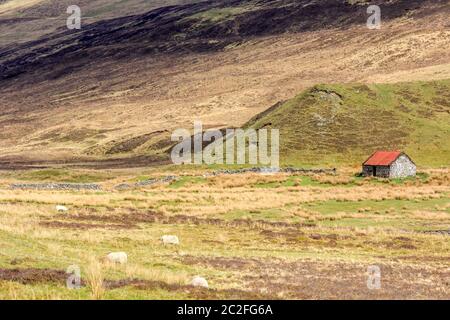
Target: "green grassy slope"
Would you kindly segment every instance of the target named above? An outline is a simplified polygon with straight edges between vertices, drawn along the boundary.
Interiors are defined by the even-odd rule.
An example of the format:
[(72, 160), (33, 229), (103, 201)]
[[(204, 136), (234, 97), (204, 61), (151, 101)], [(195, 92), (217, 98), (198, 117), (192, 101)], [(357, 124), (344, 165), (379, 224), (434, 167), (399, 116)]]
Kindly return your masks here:
[(270, 111), (255, 117), (248, 122), (246, 127), (261, 128), (280, 128), (280, 157), (283, 164), (310, 165), (359, 164), (375, 150), (382, 149), (404, 150), (414, 159), (419, 166), (448, 166), (450, 162), (450, 80), (443, 81), (364, 85), (358, 84), (345, 84), (317, 85)]

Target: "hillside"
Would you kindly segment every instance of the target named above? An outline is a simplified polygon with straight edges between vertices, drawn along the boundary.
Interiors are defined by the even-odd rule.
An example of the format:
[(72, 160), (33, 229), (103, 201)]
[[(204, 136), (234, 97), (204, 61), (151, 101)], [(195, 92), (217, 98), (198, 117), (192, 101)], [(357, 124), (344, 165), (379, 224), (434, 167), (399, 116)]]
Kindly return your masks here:
[[(255, 37), (331, 29), (346, 29), (353, 25), (364, 24), (367, 18), (366, 7), (357, 2), (351, 4), (346, 1), (336, 1), (324, 0), (317, 2), (307, 0), (261, 1), (250, 0), (242, 1), (219, 1), (200, 2), (192, 4), (160, 8), (141, 14), (100, 21), (86, 25), (79, 31), (66, 30), (62, 29), (35, 41), (16, 46), (6, 48), (0, 52), (1, 78), (10, 79), (27, 72), (27, 76), (33, 75), (40, 77), (34, 80), (50, 78), (58, 78), (75, 69), (80, 67), (79, 60), (95, 61), (101, 58), (128, 59), (149, 55), (185, 53), (198, 53), (222, 50), (229, 46), (236, 46)], [(442, 8), (443, 3), (433, 3), (429, 1), (413, 0), (415, 1), (394, 1), (383, 6), (383, 17), (388, 21), (408, 15), (429, 15)], [(57, 72), (63, 64), (64, 69)], [(74, 67), (73, 60), (78, 62)]]
[[(19, 2), (11, 0), (2, 4), (10, 5), (10, 10), (0, 10), (0, 23), (6, 26), (1, 36), (10, 38), (0, 43), (0, 161), (29, 164), (93, 161), (119, 162), (123, 165), (150, 165), (166, 158), (170, 133), (177, 128), (192, 128), (193, 119), (202, 120), (206, 128), (221, 128), (241, 126), (273, 104), (291, 98), (299, 92), (318, 83), (387, 83), (450, 79), (450, 29), (448, 25), (448, 1), (400, 0), (382, 3), (383, 25), (381, 30), (366, 29), (366, 3), (359, 1), (262, 0), (232, 1), (173, 1), (174, 6), (162, 7), (159, 1), (116, 1), (109, 6), (102, 0), (79, 2), (90, 16), (79, 32), (65, 30), (64, 1), (60, 6), (52, 6), (52, 1), (35, 1), (28, 6), (12, 7)], [(43, 20), (32, 20), (32, 15), (43, 11), (55, 18), (50, 26), (41, 25)]]
[(83, 25), (107, 19), (142, 13), (160, 7), (172, 5), (184, 4), (201, 1), (187, 0), (81, 0), (2, 0), (0, 3), (0, 25), (2, 29), (0, 36), (0, 47), (16, 43), (23, 43), (29, 41), (37, 40), (38, 38), (52, 33), (65, 31), (66, 20), (68, 16), (66, 12), (67, 7), (71, 5), (78, 5), (82, 10), (82, 21)]
[(401, 83), (395, 84), (379, 84), (317, 85), (286, 102), (250, 120), (245, 127), (260, 128), (280, 128), (281, 157), (284, 163), (301, 164), (326, 164), (359, 163), (376, 150), (404, 150), (414, 159), (419, 166), (447, 166), (450, 162), (450, 79), (441, 81)]

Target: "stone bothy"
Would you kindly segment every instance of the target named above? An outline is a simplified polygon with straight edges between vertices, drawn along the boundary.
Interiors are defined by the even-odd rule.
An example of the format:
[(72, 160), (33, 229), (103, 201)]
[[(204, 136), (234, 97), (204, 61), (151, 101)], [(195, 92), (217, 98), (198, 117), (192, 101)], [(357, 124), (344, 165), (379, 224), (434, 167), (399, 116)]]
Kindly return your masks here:
[(377, 151), (370, 156), (363, 164), (363, 169), (362, 174), (365, 176), (371, 176), (387, 178), (403, 178), (417, 175), (416, 174), (416, 166), (409, 156), (402, 152), (398, 151)]

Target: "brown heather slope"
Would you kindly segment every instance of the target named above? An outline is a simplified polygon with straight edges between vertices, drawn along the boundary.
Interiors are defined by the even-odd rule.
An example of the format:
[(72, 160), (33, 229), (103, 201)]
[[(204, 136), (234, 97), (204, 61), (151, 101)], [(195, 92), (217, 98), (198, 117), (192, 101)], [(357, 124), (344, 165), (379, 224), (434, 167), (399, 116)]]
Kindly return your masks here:
[(106, 19), (115, 18), (123, 16), (143, 13), (159, 7), (196, 2), (201, 1), (189, 0), (79, 0), (0, 0), (0, 25), (2, 29), (0, 36), (0, 46), (4, 46), (12, 43), (21, 43), (34, 40), (44, 35), (52, 33), (64, 31), (68, 15), (66, 12), (67, 7), (71, 5), (77, 5), (81, 8), (83, 17), (82, 23), (87, 24)]
[(107, 159), (148, 155), (152, 161), (160, 156), (164, 158), (170, 145), (169, 137), (172, 130), (179, 127), (191, 128), (193, 119), (201, 119), (207, 127), (241, 126), (253, 116), (279, 101), (290, 98), (302, 90), (317, 83), (378, 82), (391, 82), (442, 79), (450, 78), (450, 28), (448, 24), (449, 1), (392, 1), (382, 6), (383, 26), (381, 30), (370, 30), (365, 27), (366, 6), (345, 1), (287, 1), (216, 1), (161, 8), (143, 14), (97, 22), (83, 27), (81, 31), (61, 31), (24, 44), (3, 46), (0, 50), (0, 142), (0, 151), (4, 159), (44, 160)]

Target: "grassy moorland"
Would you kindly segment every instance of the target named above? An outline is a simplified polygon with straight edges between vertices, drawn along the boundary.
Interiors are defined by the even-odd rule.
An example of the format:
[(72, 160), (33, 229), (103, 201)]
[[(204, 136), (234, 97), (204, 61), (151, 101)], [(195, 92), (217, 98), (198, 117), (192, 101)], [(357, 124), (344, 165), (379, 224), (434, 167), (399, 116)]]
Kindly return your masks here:
[[(433, 298), (448, 299), (450, 292), (449, 274), (450, 244), (448, 240), (450, 225), (450, 175), (448, 170), (425, 170), (415, 179), (392, 181), (360, 178), (354, 175), (355, 170), (344, 170), (335, 175), (307, 175), (285, 174), (269, 175), (249, 174), (202, 177), (203, 171), (178, 168), (179, 181), (121, 191), (113, 189), (117, 183), (130, 182), (172, 174), (174, 170), (161, 168), (148, 170), (126, 170), (118, 171), (56, 170), (52, 173), (61, 181), (67, 180), (85, 182), (86, 175), (103, 185), (103, 191), (45, 191), (9, 190), (8, 185), (13, 182), (36, 181), (36, 177), (43, 177), (43, 181), (51, 181), (51, 171), (2, 173), (0, 187), (0, 299), (36, 299), (142, 299), (146, 298), (159, 299), (187, 298), (192, 299), (231, 298), (294, 299), (327, 298)], [(81, 268), (82, 288), (78, 290), (67, 289), (65, 271), (72, 264)], [(368, 265), (379, 265), (382, 273), (382, 289), (370, 290), (366, 286)], [(101, 260), (111, 251), (126, 251), (129, 258), (127, 265), (112, 265)], [(165, 234), (174, 234), (180, 238), (180, 246), (163, 246), (158, 238)], [(194, 275), (204, 276), (209, 282), (210, 289), (193, 288), (189, 284)], [(66, 214), (55, 211), (56, 204), (64, 204), (70, 209)]]
[[(449, 6), (443, 1), (386, 0), (382, 5), (382, 29), (367, 29), (367, 1), (297, 0), (194, 1), (188, 0), (81, 0), (82, 30), (66, 30), (67, 8), (73, 0), (0, 0), (0, 232), (0, 299), (359, 299), (450, 299), (450, 166), (450, 31), (448, 27)], [(204, 175), (223, 166), (168, 167), (172, 131), (181, 128), (191, 129), (195, 120), (202, 121), (204, 130), (244, 127), (280, 129), (281, 166), (338, 167), (337, 174), (264, 174)], [(357, 177), (361, 162), (375, 149), (402, 149), (414, 159), (420, 171), (417, 177), (398, 181)], [(10, 184), (91, 183), (102, 185), (97, 191), (23, 190)], [(81, 269), (81, 289), (71, 290), (66, 287), (67, 269), (75, 265)], [(373, 264), (381, 268), (381, 289), (369, 290), (367, 269)], [(129, 262), (120, 266), (105, 262), (106, 254), (125, 250)], [(189, 284), (196, 274), (208, 279), (209, 289), (194, 288)], [(181, 243), (176, 246), (163, 246), (161, 235), (177, 235)], [(145, 183), (156, 177), (166, 181), (150, 185)], [(68, 206), (68, 212), (57, 212), (56, 205)], [(177, 180), (163, 179), (170, 175), (178, 176)]]

